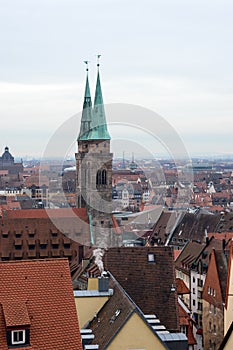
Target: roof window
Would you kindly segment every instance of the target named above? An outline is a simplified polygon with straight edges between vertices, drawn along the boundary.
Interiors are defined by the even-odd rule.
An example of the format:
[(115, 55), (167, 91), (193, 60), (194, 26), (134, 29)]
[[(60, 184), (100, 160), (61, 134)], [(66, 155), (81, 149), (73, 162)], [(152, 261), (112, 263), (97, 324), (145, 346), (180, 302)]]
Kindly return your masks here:
[(148, 253), (147, 259), (149, 263), (151, 263), (155, 262), (155, 257), (154, 253)]

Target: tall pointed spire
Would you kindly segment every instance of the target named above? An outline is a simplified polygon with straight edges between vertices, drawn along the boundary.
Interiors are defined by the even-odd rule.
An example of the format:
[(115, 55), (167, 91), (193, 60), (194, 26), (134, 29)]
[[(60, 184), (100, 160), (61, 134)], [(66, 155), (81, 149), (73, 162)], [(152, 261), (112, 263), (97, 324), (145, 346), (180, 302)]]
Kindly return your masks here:
[(92, 130), (88, 138), (93, 140), (95, 139), (110, 140), (110, 136), (107, 127), (105, 112), (103, 101), (102, 91), (101, 86), (100, 80), (99, 65), (99, 61), (100, 55), (98, 55), (98, 62), (97, 66), (98, 68), (97, 79), (95, 95), (94, 104), (93, 119)]
[(80, 132), (78, 138), (78, 140), (87, 140), (88, 138), (89, 133), (91, 129), (92, 117), (92, 104), (90, 91), (88, 75), (88, 61), (84, 61), (84, 62), (86, 65), (86, 73), (87, 71), (86, 79), (86, 83), (84, 99), (82, 115), (81, 121)]

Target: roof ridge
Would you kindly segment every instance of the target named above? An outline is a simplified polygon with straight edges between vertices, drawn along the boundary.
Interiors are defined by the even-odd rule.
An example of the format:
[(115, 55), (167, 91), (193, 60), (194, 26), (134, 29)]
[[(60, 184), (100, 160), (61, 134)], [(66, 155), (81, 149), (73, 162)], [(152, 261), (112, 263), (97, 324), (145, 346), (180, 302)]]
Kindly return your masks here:
[(68, 261), (68, 258), (62, 257), (63, 258), (59, 257), (55, 259), (53, 258), (42, 258), (34, 259), (28, 260), (30, 259), (15, 260), (1, 261), (0, 259), (0, 264), (20, 264), (24, 263), (32, 264), (38, 262), (51, 262), (56, 263), (60, 261)]

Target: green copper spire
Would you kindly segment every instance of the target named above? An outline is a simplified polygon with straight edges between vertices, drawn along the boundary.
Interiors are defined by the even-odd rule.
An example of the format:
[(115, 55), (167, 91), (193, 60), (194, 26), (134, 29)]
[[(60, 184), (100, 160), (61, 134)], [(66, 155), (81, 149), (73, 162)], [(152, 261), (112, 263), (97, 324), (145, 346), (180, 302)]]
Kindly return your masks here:
[[(104, 107), (100, 80), (99, 67), (99, 62), (98, 65), (98, 70), (96, 87), (94, 103), (93, 120), (91, 133), (90, 131), (88, 140), (110, 140), (110, 136), (108, 131), (107, 126)], [(99, 59), (100, 55), (98, 55)]]
[[(89, 133), (91, 129), (92, 117), (92, 104), (90, 91), (88, 75), (88, 65), (86, 71), (87, 71), (86, 82), (85, 92), (84, 99), (82, 115), (81, 121), (80, 132), (78, 138), (78, 140), (87, 140), (88, 138)], [(86, 64), (88, 64), (88, 61), (85, 61)]]

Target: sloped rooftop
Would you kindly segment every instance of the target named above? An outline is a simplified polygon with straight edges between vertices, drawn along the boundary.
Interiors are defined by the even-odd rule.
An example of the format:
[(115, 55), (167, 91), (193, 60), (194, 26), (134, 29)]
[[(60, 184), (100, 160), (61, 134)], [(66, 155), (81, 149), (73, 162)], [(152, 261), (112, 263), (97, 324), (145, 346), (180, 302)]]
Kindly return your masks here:
[(104, 264), (106, 269), (112, 273), (124, 289), (140, 308), (144, 314), (148, 314), (152, 313), (156, 314), (161, 321), (169, 331), (178, 331), (178, 316), (177, 295), (176, 291), (171, 291), (172, 285), (175, 285), (175, 277), (173, 257), (173, 252), (171, 247), (123, 247), (121, 248), (111, 248), (104, 254)]
[[(57, 259), (55, 260), (44, 260), (5, 262), (0, 263), (0, 279), (1, 283), (0, 294), (0, 350), (7, 350), (8, 348), (6, 341), (6, 326), (13, 326), (22, 322), (21, 326), (30, 323), (30, 347), (25, 347), (25, 349), (55, 350), (81, 350), (82, 348), (78, 322), (74, 300), (68, 261), (65, 259)], [(20, 311), (19, 315), (14, 314), (12, 307), (16, 306), (16, 311)]]

